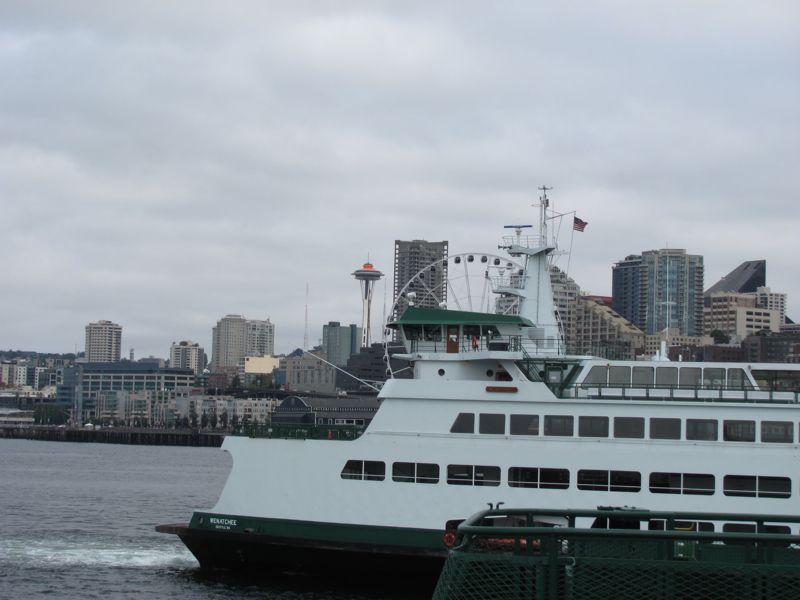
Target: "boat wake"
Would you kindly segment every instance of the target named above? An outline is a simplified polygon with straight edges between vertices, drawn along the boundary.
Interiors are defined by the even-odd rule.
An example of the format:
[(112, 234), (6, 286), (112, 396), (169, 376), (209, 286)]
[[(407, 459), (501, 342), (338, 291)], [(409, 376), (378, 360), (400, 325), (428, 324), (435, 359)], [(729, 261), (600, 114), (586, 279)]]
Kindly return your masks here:
[(157, 567), (176, 568), (180, 569), (197, 567), (198, 563), (189, 551), (178, 546), (125, 546), (99, 542), (38, 541), (34, 542), (27, 540), (8, 540), (0, 549), (0, 563), (25, 565), (25, 567), (38, 566), (96, 566), (130, 568)]

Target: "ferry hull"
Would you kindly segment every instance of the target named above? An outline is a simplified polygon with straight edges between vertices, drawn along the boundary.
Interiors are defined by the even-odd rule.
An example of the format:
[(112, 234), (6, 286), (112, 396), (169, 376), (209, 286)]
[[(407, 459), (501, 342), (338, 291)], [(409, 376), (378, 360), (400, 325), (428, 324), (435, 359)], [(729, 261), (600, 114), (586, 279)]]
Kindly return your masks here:
[[(315, 574), (359, 580), (381, 578), (388, 574), (403, 581), (422, 585), (434, 585), (447, 555), (447, 550), (441, 542), (443, 532), (426, 532), (422, 534), (425, 540), (437, 539), (439, 547), (393, 544), (388, 536), (389, 531), (356, 532), (343, 539), (304, 537), (290, 537), (252, 531), (231, 531), (199, 528), (186, 524), (157, 525), (158, 532), (177, 535), (197, 559), (202, 569), (241, 571), (265, 575), (284, 572)], [(330, 524), (330, 529), (338, 529), (338, 525)], [(376, 528), (384, 531), (393, 528)]]

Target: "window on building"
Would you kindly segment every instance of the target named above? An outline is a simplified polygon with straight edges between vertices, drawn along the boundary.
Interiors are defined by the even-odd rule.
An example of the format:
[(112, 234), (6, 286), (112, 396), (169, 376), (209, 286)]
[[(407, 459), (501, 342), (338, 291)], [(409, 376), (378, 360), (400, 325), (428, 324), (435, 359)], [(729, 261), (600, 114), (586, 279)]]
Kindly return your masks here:
[(609, 437), (609, 418), (604, 416), (579, 416), (579, 436), (584, 437)]
[(512, 414), (510, 417), (510, 435), (530, 435), (535, 436), (539, 434), (539, 415), (528, 415)]
[(459, 413), (454, 422), (450, 430), (451, 433), (474, 433), (474, 428), (475, 416), (471, 413)]
[(681, 439), (681, 419), (675, 418), (650, 418), (650, 439), (664, 439), (677, 440)]

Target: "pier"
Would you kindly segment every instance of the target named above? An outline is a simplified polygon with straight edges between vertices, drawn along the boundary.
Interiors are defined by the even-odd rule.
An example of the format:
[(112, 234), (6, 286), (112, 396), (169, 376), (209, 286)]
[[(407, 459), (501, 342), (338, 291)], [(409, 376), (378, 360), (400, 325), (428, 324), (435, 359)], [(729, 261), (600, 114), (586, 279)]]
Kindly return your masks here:
[(93, 429), (37, 426), (21, 426), (19, 427), (0, 427), (0, 438), (24, 439), (44, 441), (146, 445), (177, 446), (210, 447), (220, 447), (226, 433), (195, 430), (180, 430), (137, 428), (97, 428)]

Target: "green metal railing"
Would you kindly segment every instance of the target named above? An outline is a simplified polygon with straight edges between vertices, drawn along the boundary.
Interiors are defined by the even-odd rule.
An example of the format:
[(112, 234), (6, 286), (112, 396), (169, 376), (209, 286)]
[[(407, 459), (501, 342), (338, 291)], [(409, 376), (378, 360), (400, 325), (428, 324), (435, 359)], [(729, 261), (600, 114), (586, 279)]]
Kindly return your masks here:
[[(590, 511), (544, 510), (493, 510), (480, 512), (458, 526), (460, 545), (451, 550), (434, 594), (434, 600), (566, 600), (581, 599), (604, 600), (634, 599), (663, 600), (800, 599), (800, 536), (786, 533), (769, 533), (800, 522), (798, 516), (738, 515), (715, 513), (680, 513), (611, 509)], [(752, 526), (754, 533), (736, 533), (690, 530), (708, 522), (731, 524), (735, 527)], [(616, 528), (576, 528), (577, 519), (590, 519)], [(656, 522), (664, 530), (647, 530), (648, 524)]]

